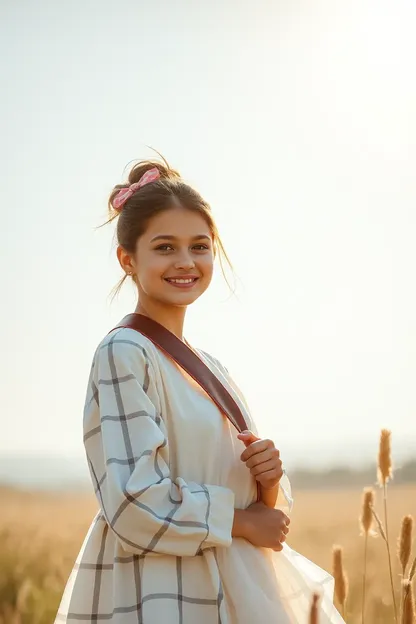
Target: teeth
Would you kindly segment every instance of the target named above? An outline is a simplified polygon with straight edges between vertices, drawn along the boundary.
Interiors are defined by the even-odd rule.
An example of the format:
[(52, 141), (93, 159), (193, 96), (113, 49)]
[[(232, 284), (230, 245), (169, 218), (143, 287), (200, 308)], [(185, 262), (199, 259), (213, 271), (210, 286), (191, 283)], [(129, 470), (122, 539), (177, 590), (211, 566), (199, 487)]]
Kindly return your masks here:
[(194, 280), (194, 278), (190, 279), (168, 279), (168, 281), (175, 283), (179, 283), (188, 284), (193, 282)]

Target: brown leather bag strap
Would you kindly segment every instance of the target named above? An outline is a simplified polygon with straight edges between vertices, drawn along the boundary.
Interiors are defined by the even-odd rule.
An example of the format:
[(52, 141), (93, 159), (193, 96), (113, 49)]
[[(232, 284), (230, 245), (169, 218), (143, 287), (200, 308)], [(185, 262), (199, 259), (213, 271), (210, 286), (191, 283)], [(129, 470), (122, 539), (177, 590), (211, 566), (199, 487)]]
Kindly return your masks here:
[(131, 328), (141, 333), (149, 339), (159, 348), (172, 359), (192, 377), (210, 397), (220, 410), (230, 421), (239, 432), (249, 429), (242, 412), (235, 400), (210, 369), (188, 346), (163, 326), (150, 318), (140, 314), (133, 313), (126, 316), (112, 331), (121, 328)]
[[(150, 318), (136, 313), (132, 313), (126, 316), (112, 331), (121, 328), (131, 328), (141, 333), (149, 339), (160, 349), (186, 371), (200, 386), (239, 432), (249, 430), (242, 411), (232, 396), (210, 369), (188, 346), (163, 326)], [(256, 481), (257, 495), (257, 501), (261, 501), (261, 485)]]

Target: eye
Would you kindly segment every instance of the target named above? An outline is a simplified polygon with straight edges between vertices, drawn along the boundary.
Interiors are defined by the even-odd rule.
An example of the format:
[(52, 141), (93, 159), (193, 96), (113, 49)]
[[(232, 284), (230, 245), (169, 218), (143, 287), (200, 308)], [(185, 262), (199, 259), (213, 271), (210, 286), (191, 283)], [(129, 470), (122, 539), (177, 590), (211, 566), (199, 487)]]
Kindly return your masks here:
[(209, 249), (209, 246), (201, 243), (202, 244), (197, 244), (193, 246), (193, 250), (194, 249), (198, 251), (204, 251)]
[(167, 244), (163, 244), (156, 247), (156, 250), (165, 251), (170, 251), (168, 250), (173, 249), (171, 245)]

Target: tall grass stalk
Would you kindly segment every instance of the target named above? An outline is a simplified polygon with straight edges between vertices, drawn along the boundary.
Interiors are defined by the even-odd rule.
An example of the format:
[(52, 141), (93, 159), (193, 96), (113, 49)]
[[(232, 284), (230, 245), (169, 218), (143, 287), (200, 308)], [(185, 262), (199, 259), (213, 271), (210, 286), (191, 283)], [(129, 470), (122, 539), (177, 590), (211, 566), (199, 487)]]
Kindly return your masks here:
[(414, 624), (415, 620), (415, 610), (413, 590), (411, 581), (407, 580), (403, 581), (403, 606), (402, 611), (401, 624)]
[(409, 579), (411, 582), (416, 574), (416, 557), (415, 557), (411, 566), (409, 574)]
[(380, 436), (378, 463), (378, 479), (380, 484), (383, 489), (383, 496), (384, 518), (386, 539), (385, 541), (387, 549), (389, 570), (391, 588), (394, 611), (395, 622), (397, 623), (397, 609), (394, 588), (392, 568), (390, 543), (389, 538), (387, 503), (387, 482), (391, 479), (392, 475), (391, 448), (391, 431), (382, 428)]
[(360, 519), (362, 533), (364, 536), (364, 558), (363, 573), (362, 596), (362, 624), (364, 624), (365, 620), (366, 585), (367, 562), (368, 540), (369, 535), (372, 531), (373, 519), (373, 514), (372, 512), (374, 504), (374, 490), (371, 488), (365, 488), (363, 495), (362, 511)]

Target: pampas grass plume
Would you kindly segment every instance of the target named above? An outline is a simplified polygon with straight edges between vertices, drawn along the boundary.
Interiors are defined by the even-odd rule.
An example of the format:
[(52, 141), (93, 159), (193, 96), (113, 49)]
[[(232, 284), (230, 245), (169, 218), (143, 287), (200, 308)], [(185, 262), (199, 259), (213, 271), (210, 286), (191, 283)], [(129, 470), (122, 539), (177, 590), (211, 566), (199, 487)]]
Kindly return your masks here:
[(363, 493), (362, 514), (361, 512), (360, 522), (363, 534), (365, 535), (372, 534), (373, 520), (374, 494), (374, 490), (371, 488), (365, 488)]
[(380, 436), (379, 448), (378, 463), (378, 479), (381, 486), (383, 486), (391, 479), (392, 475), (391, 448), (391, 431), (386, 429), (382, 429)]
[(398, 543), (398, 555), (402, 568), (403, 577), (405, 576), (405, 572), (410, 558), (411, 552), (412, 543), (413, 521), (413, 517), (410, 515), (405, 515), (402, 520), (400, 535)]
[(333, 546), (333, 574), (335, 582), (335, 594), (342, 608), (343, 615), (345, 611), (345, 606), (348, 594), (348, 579), (343, 566), (343, 551), (342, 547), (338, 546)]

